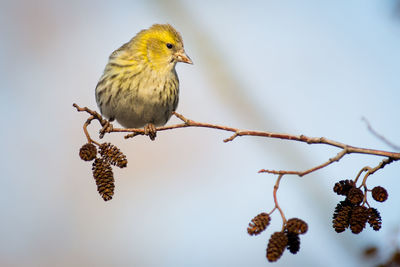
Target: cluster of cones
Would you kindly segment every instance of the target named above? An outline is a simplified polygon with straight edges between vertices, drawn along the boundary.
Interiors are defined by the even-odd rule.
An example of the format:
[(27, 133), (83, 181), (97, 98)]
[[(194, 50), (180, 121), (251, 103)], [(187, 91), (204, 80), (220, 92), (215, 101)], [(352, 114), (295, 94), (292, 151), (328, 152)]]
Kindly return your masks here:
[[(341, 180), (335, 184), (334, 189), (333, 187), (334, 192), (340, 195), (346, 196), (345, 200), (339, 202), (337, 205), (333, 214), (333, 227), (337, 233), (343, 232), (349, 227), (353, 234), (358, 234), (363, 231), (367, 223), (377, 232), (381, 227), (381, 216), (377, 209), (369, 206), (367, 200), (366, 202), (368, 190), (366, 188), (364, 192), (356, 186), (355, 182), (351, 180)], [(384, 202), (388, 197), (387, 190), (380, 186), (372, 188), (371, 192), (373, 199), (379, 202)]]
[[(97, 189), (100, 195), (103, 199), (105, 201), (111, 200), (114, 194), (114, 178), (111, 165), (123, 168), (127, 166), (127, 160), (125, 155), (115, 146), (109, 143), (102, 143), (97, 150), (96, 146), (92, 143), (87, 143), (80, 148), (79, 154), (80, 158), (85, 161), (93, 161), (92, 168), (93, 176), (97, 185)], [(97, 156), (99, 153), (100, 157)]]
[[(266, 255), (268, 261), (273, 262), (277, 261), (282, 255), (286, 248), (293, 254), (296, 254), (300, 248), (300, 239), (299, 235), (307, 233), (308, 227), (307, 223), (300, 219), (296, 218), (292, 218), (287, 220), (282, 231), (279, 231), (272, 234), (270, 238), (267, 246)], [(249, 235), (257, 235), (266, 229), (270, 222), (270, 218), (269, 214), (265, 213), (261, 213), (254, 217), (249, 224), (247, 230)]]

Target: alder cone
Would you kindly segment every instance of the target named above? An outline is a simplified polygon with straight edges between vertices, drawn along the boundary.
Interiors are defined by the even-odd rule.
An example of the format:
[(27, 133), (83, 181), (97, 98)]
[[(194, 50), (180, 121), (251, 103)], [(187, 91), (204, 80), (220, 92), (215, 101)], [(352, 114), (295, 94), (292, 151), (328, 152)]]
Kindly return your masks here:
[(114, 194), (114, 190), (115, 186), (114, 183), (114, 179), (112, 169), (110, 163), (106, 161), (102, 158), (96, 158), (94, 162), (93, 163), (92, 172), (93, 170), (93, 176), (95, 180), (97, 187), (97, 189), (100, 195), (103, 199), (105, 201), (111, 200)]
[(299, 251), (300, 247), (300, 239), (299, 235), (291, 232), (286, 232), (286, 234), (288, 238), (288, 243), (287, 248), (292, 254), (296, 254)]
[(349, 227), (349, 222), (353, 207), (351, 206), (349, 202), (345, 201), (341, 201), (336, 207), (333, 215), (333, 219), (332, 224), (333, 222), (333, 227), (337, 233), (340, 233), (345, 231), (345, 229)]
[(282, 255), (288, 243), (288, 238), (285, 233), (281, 232), (276, 232), (272, 234), (268, 243), (267, 252), (266, 256), (268, 260), (268, 261), (273, 262), (277, 261)]
[(369, 215), (368, 208), (367, 208), (363, 206), (355, 206), (352, 211), (351, 216), (349, 222), (351, 231), (355, 234), (359, 234), (364, 229), (368, 219)]
[(127, 159), (125, 155), (120, 151), (120, 149), (110, 143), (104, 143), (100, 145), (99, 152), (105, 160), (115, 166), (115, 165), (121, 168), (123, 168), (127, 166)]
[(288, 232), (290, 232), (298, 234), (304, 234), (307, 232), (308, 228), (308, 227), (307, 223), (302, 220), (298, 218), (290, 218), (286, 223), (286, 228)]
[(351, 188), (355, 186), (354, 181), (350, 180), (342, 180), (338, 182), (334, 185), (333, 191), (339, 195), (341, 195), (346, 196)]
[(261, 213), (259, 214), (253, 218), (249, 224), (249, 226), (247, 229), (248, 234), (253, 235), (257, 235), (264, 231), (269, 224), (271, 219), (269, 215), (266, 213)]
[(382, 186), (377, 186), (372, 189), (372, 196), (375, 200), (379, 202), (383, 202), (387, 200), (388, 196), (388, 194), (385, 188), (381, 187)]
[(97, 150), (95, 146), (96, 145), (90, 144), (92, 143), (89, 143), (85, 144), (80, 148), (79, 155), (82, 160), (86, 161), (90, 161), (94, 159), (96, 159), (95, 158), (97, 154)]
[(361, 189), (356, 187), (352, 187), (349, 191), (347, 195), (347, 197), (350, 202), (355, 205), (359, 205), (363, 200), (364, 199), (364, 195)]
[(374, 208), (369, 208), (368, 211), (369, 216), (368, 218), (368, 222), (370, 226), (371, 227), (376, 231), (380, 230), (382, 225), (382, 220), (380, 214), (378, 210)]

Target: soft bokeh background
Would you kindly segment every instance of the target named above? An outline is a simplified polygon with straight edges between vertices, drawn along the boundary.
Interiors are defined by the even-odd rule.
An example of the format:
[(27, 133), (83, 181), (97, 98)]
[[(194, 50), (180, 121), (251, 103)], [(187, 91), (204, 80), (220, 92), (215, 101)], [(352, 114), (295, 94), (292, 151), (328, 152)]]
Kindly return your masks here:
[[(274, 213), (269, 229), (255, 238), (245, 233), (248, 222), (254, 215), (273, 208), (272, 192), (275, 176), (256, 173), (261, 168), (298, 170), (320, 164), (338, 152), (335, 148), (245, 136), (225, 145), (222, 140), (230, 134), (208, 129), (182, 129), (160, 133), (155, 143), (144, 137), (127, 140), (117, 133), (104, 138), (119, 146), (128, 157), (128, 169), (115, 169), (116, 191), (113, 200), (106, 203), (98, 195), (89, 164), (78, 159), (78, 150), (85, 140), (81, 127), (88, 115), (77, 113), (72, 107), (72, 103), (95, 108), (94, 89), (110, 53), (142, 29), (156, 23), (170, 22), (182, 33), (187, 52), (194, 61), (194, 66), (181, 64), (177, 66), (181, 84), (179, 112), (194, 120), (230, 125), (240, 128), (323, 136), (353, 145), (388, 150), (392, 149), (369, 133), (361, 117), (366, 117), (375, 129), (399, 145), (399, 115), (400, 23), (398, 2), (377, 0), (305, 1), (45, 1), (1, 1), (0, 16), (0, 73), (1, 77), (0, 108), (3, 119), (0, 142), (2, 149), (0, 165), (2, 172), (0, 266), (266, 266), (265, 250), (270, 234), (280, 229), (280, 216)], [(351, 155), (327, 168), (302, 178), (288, 176), (283, 179), (278, 197), (287, 217), (300, 217), (309, 223), (309, 232), (301, 238), (301, 251), (296, 256), (286, 252), (275, 266), (370, 266), (374, 262), (366, 262), (359, 256), (366, 245), (377, 244), (389, 255), (393, 248), (399, 221), (399, 163), (390, 165), (370, 178), (369, 185), (382, 185), (389, 190), (389, 200), (383, 204), (370, 202), (381, 211), (384, 227), (377, 233), (368, 228), (358, 236), (347, 232), (337, 235), (331, 227), (332, 210), (341, 198), (332, 193), (332, 185), (340, 179), (353, 177), (365, 165), (374, 166), (382, 159), (370, 156)], [(96, 124), (90, 128), (94, 136), (99, 129)]]

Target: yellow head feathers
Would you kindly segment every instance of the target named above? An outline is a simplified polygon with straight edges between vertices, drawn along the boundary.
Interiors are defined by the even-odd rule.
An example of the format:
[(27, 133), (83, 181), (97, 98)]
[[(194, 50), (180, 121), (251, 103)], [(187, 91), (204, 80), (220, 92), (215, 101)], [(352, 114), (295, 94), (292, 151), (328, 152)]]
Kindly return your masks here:
[(115, 55), (115, 59), (119, 57), (125, 61), (146, 62), (151, 67), (156, 70), (162, 71), (163, 69), (168, 70), (174, 67), (178, 61), (192, 64), (191, 59), (185, 54), (182, 38), (179, 32), (177, 32), (170, 24), (154, 24), (150, 28), (141, 31), (126, 44), (116, 51)]
[(180, 48), (183, 48), (183, 43), (182, 38), (179, 32), (178, 32), (169, 24), (153, 24), (149, 29), (143, 30), (137, 34), (137, 38), (138, 37), (151, 40), (152, 39), (156, 39), (161, 41), (165, 43), (169, 43), (176, 46), (180, 46)]

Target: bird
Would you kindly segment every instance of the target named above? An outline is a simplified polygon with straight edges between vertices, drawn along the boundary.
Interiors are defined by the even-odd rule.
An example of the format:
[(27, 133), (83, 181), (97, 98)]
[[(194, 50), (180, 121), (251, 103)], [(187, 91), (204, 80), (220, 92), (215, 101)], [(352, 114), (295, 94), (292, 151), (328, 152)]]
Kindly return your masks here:
[(165, 125), (177, 107), (179, 99), (179, 81), (175, 66), (179, 62), (194, 64), (185, 51), (181, 34), (170, 24), (155, 24), (150, 27), (139, 32), (129, 41), (111, 53), (103, 73), (98, 82), (95, 91), (96, 101), (102, 115), (110, 121), (117, 120), (120, 125), (126, 128), (144, 128), (144, 133), (154, 140), (156, 136), (156, 127)]

